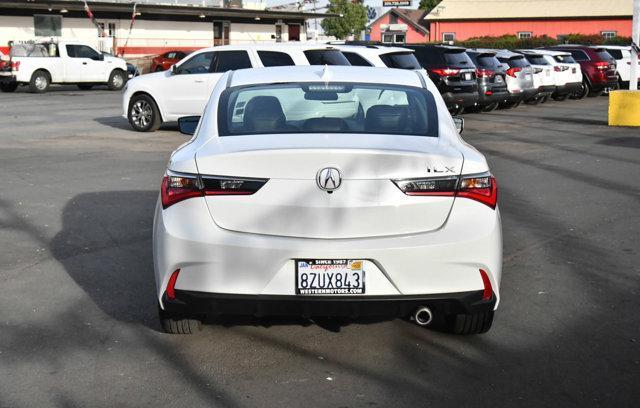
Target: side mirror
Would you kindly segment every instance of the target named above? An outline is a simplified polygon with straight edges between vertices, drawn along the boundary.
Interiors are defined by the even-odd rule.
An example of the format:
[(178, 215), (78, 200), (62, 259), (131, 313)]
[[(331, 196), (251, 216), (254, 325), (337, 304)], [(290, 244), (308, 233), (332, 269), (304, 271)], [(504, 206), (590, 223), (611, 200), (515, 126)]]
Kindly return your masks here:
[(200, 120), (201, 116), (185, 116), (187, 117), (182, 117), (178, 119), (178, 123), (180, 132), (187, 135), (194, 135)]
[(459, 134), (460, 134), (463, 132), (464, 128), (464, 119), (461, 117), (455, 116), (457, 117), (453, 117), (453, 120), (456, 128)]
[(178, 72), (177, 67), (175, 64), (171, 66), (170, 71), (172, 75), (176, 75)]

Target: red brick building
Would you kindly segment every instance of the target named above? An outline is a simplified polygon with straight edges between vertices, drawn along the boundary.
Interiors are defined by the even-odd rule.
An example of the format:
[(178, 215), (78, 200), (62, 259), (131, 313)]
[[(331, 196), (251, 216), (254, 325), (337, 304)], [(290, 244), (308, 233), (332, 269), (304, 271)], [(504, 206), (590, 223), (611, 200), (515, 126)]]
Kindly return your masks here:
[(379, 41), (391, 44), (416, 43), (423, 43), (428, 41), (429, 37), (429, 33), (424, 18), (427, 13), (423, 10), (416, 10), (397, 8), (392, 8), (369, 25), (371, 41)]
[(545, 35), (556, 38), (563, 35), (575, 33), (586, 34), (599, 34), (606, 37), (631, 36), (633, 0), (443, 0), (440, 4), (424, 17), (424, 25), (429, 31), (429, 41), (447, 41), (464, 40), (471, 37), (486, 36), (498, 36), (509, 34), (525, 37)]

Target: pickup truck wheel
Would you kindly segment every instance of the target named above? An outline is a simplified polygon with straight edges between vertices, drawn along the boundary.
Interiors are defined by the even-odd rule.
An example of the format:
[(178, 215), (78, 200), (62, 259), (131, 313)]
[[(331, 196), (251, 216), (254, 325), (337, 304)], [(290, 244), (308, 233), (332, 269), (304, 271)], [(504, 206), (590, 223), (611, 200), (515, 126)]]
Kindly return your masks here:
[(77, 87), (82, 90), (88, 90), (92, 89), (93, 85), (89, 84), (78, 84)]
[(11, 82), (7, 83), (0, 83), (0, 90), (3, 92), (13, 92), (17, 89), (19, 84), (16, 82)]
[(110, 75), (108, 83), (109, 90), (116, 91), (120, 90), (125, 86), (127, 76), (126, 76), (125, 72), (119, 69), (115, 69)]
[(142, 94), (133, 97), (129, 103), (128, 116), (129, 123), (135, 130), (143, 132), (148, 132), (157, 130), (160, 126), (162, 122), (160, 113), (156, 103), (150, 96)]
[(46, 71), (42, 70), (36, 70), (32, 75), (29, 85), (30, 91), (33, 93), (44, 93), (48, 90), (51, 80), (49, 75)]

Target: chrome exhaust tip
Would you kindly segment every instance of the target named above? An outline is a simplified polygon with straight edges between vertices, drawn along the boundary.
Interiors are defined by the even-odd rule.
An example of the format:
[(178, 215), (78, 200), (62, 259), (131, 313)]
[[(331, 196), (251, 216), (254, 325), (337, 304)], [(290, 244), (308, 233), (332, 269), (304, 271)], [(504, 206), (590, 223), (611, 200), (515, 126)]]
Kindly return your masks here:
[(417, 308), (413, 315), (413, 318), (418, 325), (422, 326), (426, 326), (432, 323), (433, 318), (433, 314), (430, 308), (425, 306)]

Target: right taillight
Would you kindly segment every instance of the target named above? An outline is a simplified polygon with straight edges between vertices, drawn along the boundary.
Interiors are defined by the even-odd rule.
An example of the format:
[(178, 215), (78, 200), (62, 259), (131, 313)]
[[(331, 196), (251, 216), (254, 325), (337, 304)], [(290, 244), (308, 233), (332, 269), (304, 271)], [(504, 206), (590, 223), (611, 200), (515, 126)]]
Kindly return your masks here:
[(490, 78), (494, 76), (495, 75), (495, 71), (489, 69), (483, 68), (477, 68), (476, 70), (476, 74), (478, 78)]
[(507, 68), (506, 74), (510, 76), (515, 78), (516, 77), (516, 73), (522, 71), (522, 68), (520, 67), (512, 67), (508, 69)]
[(495, 178), (489, 174), (482, 174), (484, 175), (470, 176), (461, 176), (460, 183), (458, 189), (457, 196), (472, 199), (480, 202), (494, 209), (495, 209), (497, 202), (497, 184)]
[(178, 202), (195, 197), (231, 195), (251, 195), (258, 191), (269, 179), (265, 179), (243, 178), (210, 176), (201, 176), (190, 174), (182, 174), (168, 173), (163, 179), (161, 190), (161, 198), (162, 204), (165, 209)]
[(497, 184), (495, 179), (490, 173), (481, 173), (483, 174), (448, 177), (392, 180), (395, 185), (404, 193), (411, 196), (452, 196), (471, 199), (477, 201), (495, 209), (497, 202)]
[(431, 68), (430, 71), (440, 76), (444, 76), (445, 77), (458, 75), (460, 73), (460, 69), (450, 68)]
[(20, 63), (20, 61), (11, 61), (11, 69), (14, 71), (19, 71)]

